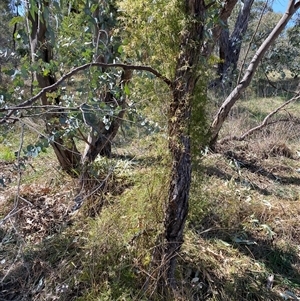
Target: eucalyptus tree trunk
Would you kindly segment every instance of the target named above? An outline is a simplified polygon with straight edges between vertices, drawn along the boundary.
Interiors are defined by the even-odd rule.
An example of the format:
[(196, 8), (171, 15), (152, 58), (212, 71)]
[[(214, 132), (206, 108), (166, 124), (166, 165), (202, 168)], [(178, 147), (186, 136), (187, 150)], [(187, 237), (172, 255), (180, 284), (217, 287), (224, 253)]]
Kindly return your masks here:
[[(105, 103), (111, 103), (111, 106), (114, 106), (119, 109), (117, 116), (114, 116), (111, 121), (108, 127), (102, 120), (98, 120), (96, 127), (93, 125), (89, 134), (88, 138), (88, 142), (85, 149), (82, 159), (82, 163), (93, 162), (99, 153), (102, 156), (111, 157), (111, 144), (116, 135), (117, 134), (123, 120), (126, 110), (126, 97), (120, 97), (120, 99), (115, 99), (110, 92), (105, 92)], [(121, 75), (119, 87), (123, 90), (124, 85), (128, 84), (132, 76), (132, 70), (124, 70)]]
[(229, 113), (231, 109), (234, 105), (241, 95), (249, 85), (254, 75), (261, 60), (269, 48), (272, 44), (277, 38), (284, 29), (289, 21), (296, 12), (300, 6), (300, 0), (290, 0), (286, 11), (275, 27), (266, 39), (259, 48), (253, 57), (242, 79), (241, 80), (226, 99), (221, 106), (210, 128), (211, 137), (210, 141), (210, 145), (213, 149), (217, 141), (219, 132)]
[(200, 60), (204, 29), (205, 7), (204, 0), (195, 0), (191, 1), (185, 1), (185, 12), (188, 20), (186, 27), (181, 36), (180, 52), (177, 62), (175, 74), (175, 80), (172, 85), (172, 99), (169, 110), (168, 134), (169, 138), (169, 151), (171, 155), (173, 164), (171, 170), (168, 198), (166, 204), (164, 223), (164, 231), (162, 244), (155, 253), (154, 260), (160, 268), (158, 277), (162, 287), (166, 286), (174, 288), (176, 283), (174, 276), (177, 255), (183, 242), (183, 235), (184, 227), (188, 211), (188, 205), (191, 177), (191, 145), (189, 129), (191, 114), (191, 101), (193, 97), (198, 74)]
[(245, 0), (239, 12), (233, 31), (230, 36), (228, 25), (226, 20), (226, 22), (219, 39), (219, 52), (220, 62), (218, 65), (218, 73), (220, 81), (225, 80), (229, 82), (230, 86), (232, 85), (233, 75), (237, 68), (237, 64), (239, 59), (243, 37), (248, 27), (249, 20), (251, 8), (254, 0)]
[[(203, 60), (211, 55), (215, 44), (221, 33), (221, 27), (219, 24), (214, 27), (212, 33), (212, 39), (205, 42), (205, 24), (206, 18), (210, 5), (206, 5), (204, 0), (184, 0), (185, 13), (186, 19), (186, 25), (181, 34), (181, 39), (179, 53), (176, 66), (174, 80), (171, 85), (172, 95), (172, 100), (170, 104), (169, 111), (168, 133), (169, 139), (169, 150), (172, 160), (168, 198), (165, 205), (164, 232), (153, 254), (153, 263), (156, 271), (155, 278), (158, 279), (159, 288), (163, 290), (165, 288), (172, 289), (176, 288), (175, 272), (177, 256), (183, 242), (183, 236), (184, 228), (188, 212), (188, 207), (191, 178), (191, 141), (190, 134), (192, 102), (201, 100), (195, 99), (195, 90), (200, 72), (204, 70)], [(227, 0), (220, 10), (219, 17), (221, 21), (226, 21), (230, 15), (237, 1), (238, 0)]]
[[(119, 88), (120, 92), (118, 97), (112, 94), (110, 87), (112, 85), (99, 86), (99, 94), (103, 102), (104, 102), (119, 113), (114, 116), (109, 116), (109, 122), (105, 123), (101, 120), (98, 119), (96, 124), (91, 125), (90, 131), (87, 140), (88, 141), (82, 159), (82, 164), (93, 162), (98, 155), (109, 157), (111, 156), (111, 145), (121, 125), (126, 109), (126, 96), (123, 92), (125, 85), (128, 85), (132, 77), (132, 70), (126, 70), (123, 71), (120, 77), (116, 81), (114, 85)], [(114, 1), (105, 1), (93, 0), (97, 6), (93, 13), (93, 17), (95, 21), (93, 37), (93, 44), (95, 51), (93, 59), (95, 62), (104, 63), (112, 63), (116, 57), (114, 42), (112, 40), (111, 33), (117, 18), (117, 10), (114, 5)], [(107, 16), (108, 21), (103, 19), (103, 11), (109, 11), (111, 16)], [(102, 72), (106, 72), (107, 68), (101, 67)]]
[[(222, 6), (219, 12), (217, 25), (215, 24), (212, 30), (212, 36), (209, 40), (204, 43), (202, 50), (202, 56), (206, 58), (210, 58), (209, 57), (212, 53), (215, 47), (215, 46), (219, 39), (225, 24), (227, 24), (227, 21), (231, 14), (238, 0), (224, 0), (226, 1), (222, 2)], [(216, 2), (210, 2), (207, 7), (209, 9), (210, 6), (216, 4)]]
[[(31, 56), (32, 63), (36, 62), (40, 60), (45, 63), (50, 63), (53, 58), (53, 54), (51, 42), (49, 39), (49, 32), (50, 28), (48, 14), (45, 13), (47, 9), (49, 14), (49, 1), (45, 0), (38, 3), (31, 1), (27, 3), (27, 23), (29, 32)], [(73, 175), (80, 162), (81, 156), (72, 137), (63, 138), (61, 133), (62, 125), (60, 121), (65, 114), (62, 109), (59, 113), (45, 112), (46, 126), (46, 132), (53, 137), (50, 143), (63, 170)], [(43, 70), (35, 72), (34, 76), (38, 83), (41, 89), (56, 83), (56, 78), (54, 73), (50, 71), (47, 75), (43, 74)], [(42, 105), (46, 106), (51, 104), (60, 105), (60, 99), (59, 95), (55, 96), (54, 99), (49, 99), (45, 92), (41, 97)], [(33, 4), (37, 7), (32, 7)]]
[[(94, 114), (91, 109), (87, 106), (90, 109), (88, 114), (93, 114), (93, 123), (86, 122), (86, 125), (90, 126), (90, 131), (87, 138), (84, 137), (86, 142), (85, 152), (81, 155), (78, 150), (72, 136), (65, 136), (61, 120), (67, 120), (67, 114), (61, 109), (56, 113), (49, 111), (45, 111), (46, 121), (46, 130), (47, 134), (52, 136), (51, 145), (63, 170), (76, 177), (81, 173), (80, 178), (80, 182), (89, 177), (86, 171), (86, 164), (93, 162), (98, 155), (110, 157), (111, 153), (111, 143), (118, 131), (124, 116), (126, 108), (126, 97), (122, 91), (124, 86), (128, 84), (132, 76), (132, 70), (124, 70), (115, 83), (111, 83), (104, 86), (99, 83), (99, 97), (101, 102), (106, 104), (111, 109), (118, 112), (113, 116), (108, 116), (109, 122), (105, 123), (101, 117)], [(50, 19), (51, 1), (47, 0), (42, 0), (38, 2), (32, 1), (27, 2), (27, 20), (28, 30), (30, 34), (31, 59), (33, 63), (40, 60), (44, 63), (50, 63), (53, 59), (53, 53), (52, 48), (54, 42), (50, 40), (52, 28)], [(93, 44), (95, 52), (94, 58), (94, 62), (109, 63), (113, 61), (115, 57), (114, 43), (111, 38), (111, 34), (112, 28), (116, 19), (116, 12), (112, 1), (104, 1), (94, 0), (94, 4), (96, 8), (93, 12), (93, 17), (95, 21), (94, 29)], [(54, 73), (50, 70), (46, 75), (42, 70), (33, 74), (41, 89), (54, 84), (57, 80)], [(46, 106), (50, 104), (61, 105), (61, 100), (59, 94), (50, 99), (45, 92), (41, 97), (42, 104)], [(113, 84), (120, 90), (119, 96), (121, 97), (117, 98), (111, 93), (110, 88)], [(102, 67), (102, 73), (109, 71), (104, 67)], [(107, 16), (103, 17), (103, 11), (108, 11)]]

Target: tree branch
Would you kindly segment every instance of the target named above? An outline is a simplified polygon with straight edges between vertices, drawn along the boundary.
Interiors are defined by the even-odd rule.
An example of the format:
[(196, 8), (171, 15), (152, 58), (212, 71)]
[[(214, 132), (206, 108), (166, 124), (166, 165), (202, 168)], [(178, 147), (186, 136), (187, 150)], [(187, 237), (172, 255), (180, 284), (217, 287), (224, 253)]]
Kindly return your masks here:
[[(226, 23), (234, 8), (237, 2), (237, 0), (226, 0), (220, 10), (219, 17), (219, 21), (215, 26), (212, 31), (212, 38), (209, 42), (205, 43), (205, 44), (202, 50), (202, 55), (205, 57), (209, 57), (211, 54), (213, 50), (215, 45), (220, 37), (223, 26), (222, 24), (226, 24)], [(213, 5), (216, 2), (212, 2)]]
[(261, 24), (263, 16), (265, 12), (265, 10), (268, 4), (268, 1), (266, 1), (262, 10), (258, 21), (255, 29), (253, 35), (252, 35), (249, 43), (243, 60), (238, 77), (237, 83), (239, 83), (241, 78), (242, 72), (246, 63), (246, 59), (248, 58), (248, 54), (252, 45), (254, 39), (258, 31), (259, 27)]
[(93, 63), (88, 63), (75, 68), (70, 71), (64, 75), (53, 84), (44, 88), (37, 94), (26, 101), (12, 108), (7, 107), (3, 108), (0, 108), (0, 112), (9, 111), (0, 121), (0, 125), (4, 123), (12, 116), (13, 112), (24, 107), (30, 106), (34, 103), (43, 95), (48, 92), (52, 92), (64, 81), (80, 71), (87, 69), (91, 67), (119, 68), (123, 68), (125, 70), (134, 70), (147, 71), (151, 73), (166, 83), (170, 87), (172, 87), (172, 81), (167, 78), (160, 73), (156, 70), (149, 66), (129, 65), (121, 63), (108, 64), (99, 62), (91, 62)]
[[(247, 137), (267, 126), (275, 122), (283, 120), (279, 120), (271, 122), (269, 121), (271, 117), (272, 117), (276, 114), (283, 108), (292, 102), (297, 100), (300, 99), (300, 92), (298, 92), (295, 96), (284, 103), (266, 116), (261, 124), (253, 128), (252, 128), (245, 133), (239, 137), (236, 136), (232, 137), (227, 137), (223, 139), (221, 139), (219, 143), (223, 143), (231, 140), (242, 141)], [(288, 121), (286, 119), (282, 121), (284, 121)]]

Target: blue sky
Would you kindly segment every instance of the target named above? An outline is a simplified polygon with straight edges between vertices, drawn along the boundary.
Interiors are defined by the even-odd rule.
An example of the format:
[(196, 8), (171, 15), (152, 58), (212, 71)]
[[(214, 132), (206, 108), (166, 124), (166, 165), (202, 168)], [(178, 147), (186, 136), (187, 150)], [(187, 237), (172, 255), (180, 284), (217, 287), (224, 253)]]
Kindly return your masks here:
[(283, 13), (286, 9), (288, 4), (288, 0), (274, 0), (273, 3), (272, 7), (274, 11), (275, 12), (279, 13), (279, 12)]
[[(289, 1), (290, 0), (273, 0), (272, 9), (273, 7), (274, 12), (279, 13), (284, 13), (286, 11)], [(295, 16), (295, 14), (289, 22), (288, 21), (287, 27), (289, 27), (293, 25), (294, 24)]]

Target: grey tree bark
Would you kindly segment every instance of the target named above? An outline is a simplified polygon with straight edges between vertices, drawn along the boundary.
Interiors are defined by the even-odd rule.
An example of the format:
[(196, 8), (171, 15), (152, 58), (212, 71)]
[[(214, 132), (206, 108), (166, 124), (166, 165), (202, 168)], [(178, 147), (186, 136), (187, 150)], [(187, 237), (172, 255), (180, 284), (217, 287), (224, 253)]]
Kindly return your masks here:
[(210, 128), (211, 139), (209, 144), (213, 148), (217, 141), (219, 132), (231, 109), (234, 105), (241, 95), (249, 85), (261, 60), (266, 52), (272, 44), (280, 34), (286, 26), (288, 22), (291, 18), (296, 12), (300, 6), (300, 0), (290, 0), (287, 9), (282, 17), (275, 27), (269, 35), (259, 48), (253, 57), (242, 79), (226, 99), (221, 106)]
[(248, 27), (250, 13), (252, 5), (255, 0), (245, 0), (243, 5), (239, 12), (233, 31), (230, 36), (228, 25), (226, 21), (225, 27), (224, 27), (220, 36), (219, 43), (219, 57), (221, 61), (218, 65), (218, 70), (219, 80), (221, 81), (225, 79), (232, 85), (233, 73), (237, 68), (238, 59), (239, 59), (242, 42), (243, 37)]

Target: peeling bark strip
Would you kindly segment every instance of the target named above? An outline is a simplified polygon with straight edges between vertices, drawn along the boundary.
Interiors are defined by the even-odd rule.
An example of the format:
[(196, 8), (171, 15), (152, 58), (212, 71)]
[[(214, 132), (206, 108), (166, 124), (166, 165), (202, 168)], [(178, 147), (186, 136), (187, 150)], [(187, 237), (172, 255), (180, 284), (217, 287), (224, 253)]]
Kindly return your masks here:
[(218, 137), (219, 132), (231, 109), (241, 95), (249, 85), (253, 77), (260, 62), (264, 55), (271, 45), (285, 28), (288, 22), (300, 7), (300, 0), (290, 0), (286, 11), (275, 27), (266, 39), (259, 48), (253, 57), (246, 71), (244, 76), (235, 88), (230, 94), (224, 102), (220, 108), (212, 124), (210, 129), (211, 137), (210, 146), (214, 147)]

